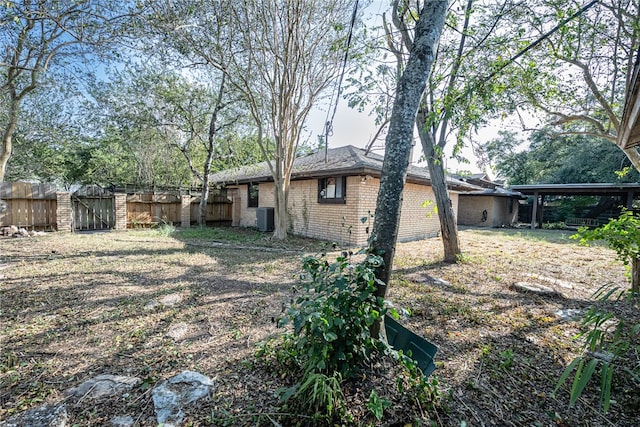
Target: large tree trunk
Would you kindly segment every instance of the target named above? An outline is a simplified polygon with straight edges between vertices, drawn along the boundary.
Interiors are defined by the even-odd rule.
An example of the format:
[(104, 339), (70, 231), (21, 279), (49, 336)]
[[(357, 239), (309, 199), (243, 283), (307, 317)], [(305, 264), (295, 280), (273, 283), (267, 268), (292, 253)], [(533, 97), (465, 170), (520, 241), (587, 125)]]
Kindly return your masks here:
[(283, 240), (287, 238), (289, 222), (288, 207), (288, 200), (291, 172), (295, 156), (295, 148), (283, 144), (281, 140), (282, 136), (280, 135), (275, 137), (276, 145), (276, 155), (274, 161), (275, 165), (272, 169), (272, 174), (274, 178), (274, 223), (274, 229), (273, 238), (279, 240)]
[(199, 204), (198, 215), (198, 226), (206, 226), (206, 214), (207, 204), (209, 196), (209, 183), (208, 174), (205, 174), (202, 184), (203, 186), (201, 193), (201, 199)]
[(0, 182), (4, 182), (4, 179), (6, 172), (7, 165), (12, 153), (12, 132), (10, 133), (5, 132), (2, 142), (2, 146), (0, 146)]
[[(199, 204), (198, 217), (198, 224), (201, 226), (206, 226), (206, 216), (207, 206), (210, 190), (209, 185), (210, 181), (211, 165), (214, 155), (213, 142), (214, 136), (213, 133), (210, 137), (210, 146), (204, 166), (204, 169), (201, 182), (202, 182), (202, 186), (201, 199)], [(215, 123), (215, 119), (212, 119), (212, 123)]]
[[(378, 283), (377, 296), (384, 298), (387, 292), (387, 286), (390, 280), (401, 211), (402, 197), (412, 144), (416, 115), (435, 56), (437, 45), (444, 23), (448, 1), (428, 1), (421, 10), (419, 20), (415, 28), (415, 35), (406, 67), (398, 82), (395, 100), (386, 141), (386, 148), (379, 191), (377, 200), (374, 224), (369, 247), (371, 252), (381, 254), (385, 264), (376, 273)], [(371, 329), (374, 336), (379, 336), (380, 324)]]
[(444, 261), (448, 263), (455, 263), (461, 252), (458, 236), (456, 220), (451, 201), (447, 188), (442, 156), (436, 151), (433, 137), (429, 130), (424, 128), (422, 124), (426, 123), (426, 118), (423, 111), (419, 111), (417, 121), (420, 138), (424, 154), (427, 160), (428, 167), (432, 186), (436, 200), (437, 211), (439, 219), (444, 251)]
[(287, 202), (288, 190), (287, 180), (283, 177), (274, 182), (275, 187), (274, 192), (275, 199), (274, 226), (275, 226), (273, 236), (274, 239), (283, 240), (287, 238), (288, 220)]

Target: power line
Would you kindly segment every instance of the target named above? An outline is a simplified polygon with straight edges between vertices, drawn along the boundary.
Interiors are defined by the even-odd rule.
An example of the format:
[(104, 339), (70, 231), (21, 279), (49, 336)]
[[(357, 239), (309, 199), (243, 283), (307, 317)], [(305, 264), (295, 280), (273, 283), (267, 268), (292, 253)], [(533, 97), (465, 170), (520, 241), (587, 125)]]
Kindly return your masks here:
[(327, 160), (328, 138), (332, 133), (333, 120), (334, 120), (340, 98), (342, 87), (342, 83), (346, 68), (350, 46), (352, 41), (353, 29), (354, 28), (357, 15), (359, 0), (356, 0), (354, 6), (351, 18), (347, 41), (341, 71), (338, 82), (337, 88), (337, 92), (331, 120), (329, 120), (329, 113), (331, 108), (328, 109), (325, 124), (324, 134), (325, 152), (325, 163)]

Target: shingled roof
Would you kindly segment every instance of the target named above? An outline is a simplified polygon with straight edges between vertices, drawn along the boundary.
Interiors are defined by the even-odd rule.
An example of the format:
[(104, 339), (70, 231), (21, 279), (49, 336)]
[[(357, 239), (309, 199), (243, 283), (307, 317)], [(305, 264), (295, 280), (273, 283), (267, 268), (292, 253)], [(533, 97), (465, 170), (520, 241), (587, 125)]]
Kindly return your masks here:
[[(375, 177), (380, 177), (384, 158), (380, 155), (349, 145), (343, 147), (328, 149), (325, 157), (325, 151), (321, 150), (315, 153), (295, 159), (292, 174), (291, 180), (319, 178), (336, 175), (369, 175)], [(233, 169), (228, 169), (212, 175), (211, 181), (215, 183), (236, 184), (273, 181), (267, 162), (262, 162)], [(406, 181), (430, 185), (431, 181), (428, 172), (425, 168), (409, 165)], [(460, 191), (471, 191), (481, 188), (454, 178), (447, 178), (447, 183), (450, 189)]]

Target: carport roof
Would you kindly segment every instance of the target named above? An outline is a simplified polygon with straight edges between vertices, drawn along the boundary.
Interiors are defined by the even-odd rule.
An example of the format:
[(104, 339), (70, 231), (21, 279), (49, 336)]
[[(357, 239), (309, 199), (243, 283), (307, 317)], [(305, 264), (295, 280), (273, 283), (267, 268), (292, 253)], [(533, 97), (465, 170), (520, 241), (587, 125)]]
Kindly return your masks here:
[(514, 185), (509, 188), (512, 190), (517, 191), (527, 195), (541, 194), (548, 195), (621, 195), (633, 193), (635, 197), (640, 197), (640, 183), (626, 183), (622, 184), (610, 183), (576, 183), (572, 184), (544, 184), (522, 185)]

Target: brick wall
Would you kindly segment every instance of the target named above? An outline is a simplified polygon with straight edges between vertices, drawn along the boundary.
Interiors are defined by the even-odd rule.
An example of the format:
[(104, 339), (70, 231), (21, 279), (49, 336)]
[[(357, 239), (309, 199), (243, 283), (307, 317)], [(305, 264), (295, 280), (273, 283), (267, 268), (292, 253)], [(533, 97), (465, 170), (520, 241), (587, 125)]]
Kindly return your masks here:
[(127, 194), (123, 193), (116, 193), (114, 195), (115, 225), (114, 230), (127, 230)]
[(440, 230), (440, 224), (436, 208), (435, 196), (431, 187), (417, 184), (406, 183), (403, 195), (402, 213), (398, 238), (399, 241), (408, 241), (415, 240), (437, 236)]
[(185, 228), (189, 228), (191, 223), (191, 195), (181, 195), (181, 209), (180, 211), (181, 227)]
[(318, 183), (315, 179), (296, 181), (291, 182), (289, 198), (289, 211), (290, 231), (294, 234), (336, 242), (342, 245), (358, 245), (363, 244), (359, 236), (364, 228), (359, 220), (359, 205), (357, 187), (361, 177), (347, 177), (345, 204), (330, 204), (318, 203)]
[(73, 231), (73, 213), (71, 201), (71, 197), (70, 193), (64, 192), (57, 192), (56, 195), (57, 200), (56, 209), (56, 225), (57, 231), (62, 232), (69, 232)]
[[(373, 219), (379, 186), (379, 179), (368, 176), (349, 176), (347, 179), (345, 204), (328, 204), (318, 203), (317, 198), (318, 185), (315, 179), (291, 181), (288, 210), (290, 215), (289, 233), (336, 242), (342, 245), (362, 246), (366, 244), (373, 225)], [(416, 240), (436, 236), (440, 229), (438, 216), (434, 209), (435, 201), (431, 187), (408, 183), (405, 187), (398, 241)], [(239, 185), (238, 190), (238, 199), (241, 205), (238, 222), (240, 226), (256, 226), (256, 208), (247, 208), (247, 185)], [(274, 183), (261, 183), (259, 191), (259, 207), (274, 207)], [(457, 193), (450, 193), (455, 213), (457, 211), (458, 197)], [(428, 199), (434, 203), (426, 208), (422, 206)]]

